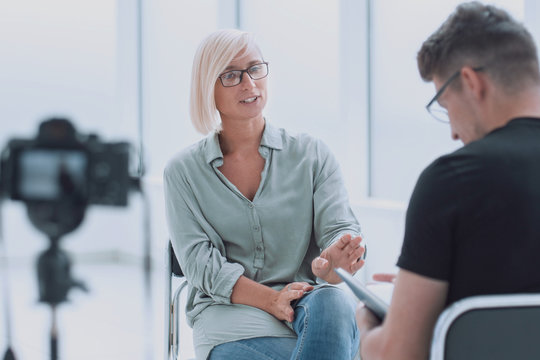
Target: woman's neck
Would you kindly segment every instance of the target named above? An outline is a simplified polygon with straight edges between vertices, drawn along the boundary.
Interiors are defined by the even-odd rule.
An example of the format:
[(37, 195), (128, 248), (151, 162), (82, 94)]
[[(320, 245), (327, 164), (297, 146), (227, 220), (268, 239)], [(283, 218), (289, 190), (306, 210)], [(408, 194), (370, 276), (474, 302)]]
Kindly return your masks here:
[(221, 149), (224, 155), (242, 152), (247, 152), (255, 150), (258, 151), (258, 149), (265, 125), (265, 121), (263, 117), (251, 121), (227, 122), (222, 122), (222, 129), (219, 135)]

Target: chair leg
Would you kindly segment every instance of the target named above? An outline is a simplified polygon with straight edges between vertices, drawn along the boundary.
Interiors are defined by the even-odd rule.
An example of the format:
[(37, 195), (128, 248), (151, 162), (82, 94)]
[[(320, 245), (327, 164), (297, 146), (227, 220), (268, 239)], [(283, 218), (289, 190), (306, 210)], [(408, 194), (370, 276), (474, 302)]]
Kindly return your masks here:
[(170, 310), (170, 315), (169, 319), (170, 327), (169, 325), (170, 330), (169, 337), (170, 349), (169, 351), (172, 356), (172, 359), (177, 360), (179, 352), (180, 346), (179, 340), (180, 336), (179, 318), (182, 310), (180, 307), (180, 295), (183, 290), (187, 285), (187, 281), (184, 280), (176, 290), (172, 299)]
[(164, 307), (165, 312), (164, 316), (165, 322), (165, 345), (164, 352), (165, 360), (171, 360), (171, 351), (170, 353), (171, 345), (171, 321), (170, 323), (171, 305), (172, 273), (171, 250), (170, 242), (169, 243), (165, 252), (166, 254), (165, 265), (166, 263), (165, 274), (165, 294), (164, 298), (165, 302)]

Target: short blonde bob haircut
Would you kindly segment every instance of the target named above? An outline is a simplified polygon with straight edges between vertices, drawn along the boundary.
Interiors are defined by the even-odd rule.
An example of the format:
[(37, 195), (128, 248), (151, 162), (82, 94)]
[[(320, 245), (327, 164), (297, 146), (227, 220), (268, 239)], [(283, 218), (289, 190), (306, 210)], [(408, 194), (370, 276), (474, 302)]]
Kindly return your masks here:
[(196, 130), (203, 134), (207, 134), (212, 131), (221, 129), (221, 120), (215, 103), (214, 90), (218, 77), (236, 56), (255, 49), (260, 53), (259, 49), (255, 43), (254, 36), (249, 33), (234, 29), (223, 29), (215, 32), (206, 37), (199, 46), (195, 54), (192, 71), (190, 102), (190, 112), (191, 120)]

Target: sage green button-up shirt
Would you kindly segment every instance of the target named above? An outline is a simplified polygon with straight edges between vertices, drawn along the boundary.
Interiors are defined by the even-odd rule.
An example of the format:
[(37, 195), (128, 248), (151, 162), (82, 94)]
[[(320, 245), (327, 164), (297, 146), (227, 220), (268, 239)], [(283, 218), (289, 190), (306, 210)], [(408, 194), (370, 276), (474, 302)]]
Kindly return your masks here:
[(223, 155), (220, 148), (218, 134), (214, 133), (175, 156), (166, 167), (164, 177), (166, 212), (170, 237), (181, 267), (190, 285), (186, 310), (189, 324), (194, 327), (194, 335), (197, 358), (205, 359), (214, 345), (244, 338), (263, 336), (296, 336), (287, 325), (261, 310), (248, 306), (231, 304), (230, 299), (233, 287), (241, 275), (278, 290), (290, 282), (303, 281), (316, 285), (318, 280), (311, 271), (311, 261), (324, 249), (345, 234), (360, 235), (360, 227), (349, 205), (347, 195), (337, 161), (322, 142), (307, 135), (291, 135), (284, 130), (274, 128), (267, 121), (258, 152), (266, 160), (258, 191), (251, 202), (217, 169), (223, 164)]

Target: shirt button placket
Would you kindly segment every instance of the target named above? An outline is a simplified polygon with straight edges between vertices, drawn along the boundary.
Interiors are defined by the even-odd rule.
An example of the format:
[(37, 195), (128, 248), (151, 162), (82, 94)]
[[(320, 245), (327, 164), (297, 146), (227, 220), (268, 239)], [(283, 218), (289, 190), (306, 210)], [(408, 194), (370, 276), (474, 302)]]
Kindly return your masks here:
[(262, 268), (264, 264), (264, 243), (263, 245), (261, 230), (258, 216), (255, 207), (253, 203), (249, 202), (248, 206), (251, 210), (251, 216), (252, 224), (251, 228), (252, 230), (252, 234), (255, 244), (254, 267), (258, 269)]

